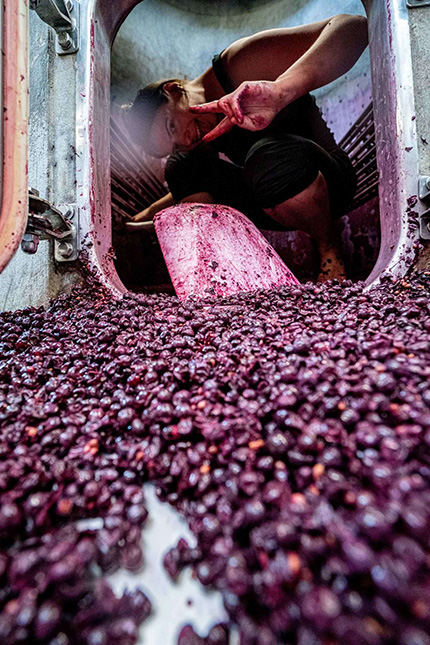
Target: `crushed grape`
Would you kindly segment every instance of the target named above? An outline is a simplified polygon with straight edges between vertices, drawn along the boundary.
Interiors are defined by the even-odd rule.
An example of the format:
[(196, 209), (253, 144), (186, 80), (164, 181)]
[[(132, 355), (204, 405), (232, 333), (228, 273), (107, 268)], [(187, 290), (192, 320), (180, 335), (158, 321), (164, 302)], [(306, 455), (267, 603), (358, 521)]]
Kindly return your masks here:
[[(364, 293), (362, 284), (340, 283), (310, 284), (224, 298), (182, 302), (163, 294), (129, 294), (115, 301), (95, 282), (56, 299), (46, 310), (33, 308), (0, 314), (0, 639), (1, 643), (99, 644), (135, 644), (139, 625), (151, 613), (150, 601), (140, 589), (117, 597), (103, 576), (122, 567), (138, 572), (144, 565), (140, 536), (147, 517), (142, 483), (154, 482), (158, 496), (184, 514), (198, 542), (192, 547), (183, 539), (164, 557), (164, 565), (174, 580), (185, 566), (192, 566), (200, 583), (217, 588), (243, 645), (331, 643), (424, 645), (430, 643), (430, 272), (403, 281), (384, 279), (378, 287)], [(217, 626), (203, 639), (188, 624), (181, 632), (178, 643), (228, 643), (228, 626)]]

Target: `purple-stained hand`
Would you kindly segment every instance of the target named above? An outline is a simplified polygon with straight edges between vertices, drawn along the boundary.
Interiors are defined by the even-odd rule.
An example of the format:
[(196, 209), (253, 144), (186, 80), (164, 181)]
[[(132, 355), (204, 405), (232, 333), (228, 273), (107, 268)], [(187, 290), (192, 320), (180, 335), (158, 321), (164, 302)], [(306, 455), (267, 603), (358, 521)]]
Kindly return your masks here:
[(197, 114), (222, 112), (226, 117), (214, 128), (203, 137), (203, 141), (208, 142), (213, 140), (232, 129), (234, 125), (253, 131), (258, 131), (267, 127), (282, 107), (280, 93), (276, 83), (271, 81), (245, 81), (237, 89), (218, 100), (190, 107), (191, 112)]

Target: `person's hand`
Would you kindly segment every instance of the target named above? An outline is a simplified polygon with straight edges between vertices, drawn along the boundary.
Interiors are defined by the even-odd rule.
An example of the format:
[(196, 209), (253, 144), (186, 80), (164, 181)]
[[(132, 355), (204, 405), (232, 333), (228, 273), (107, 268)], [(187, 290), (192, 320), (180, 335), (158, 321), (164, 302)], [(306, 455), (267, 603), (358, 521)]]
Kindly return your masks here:
[(133, 216), (130, 220), (132, 222), (145, 222), (153, 220), (153, 216), (152, 212), (149, 207)]
[(134, 232), (145, 232), (150, 233), (154, 231), (153, 214), (151, 207), (149, 207), (130, 218), (130, 220), (125, 223), (125, 227), (127, 231)]
[(227, 116), (212, 130), (203, 137), (203, 141), (208, 142), (213, 140), (232, 129), (234, 125), (253, 131), (261, 130), (267, 127), (282, 107), (279, 89), (275, 82), (269, 81), (248, 81), (242, 83), (236, 90), (220, 99), (203, 104), (190, 107), (190, 112), (197, 114), (222, 112)]

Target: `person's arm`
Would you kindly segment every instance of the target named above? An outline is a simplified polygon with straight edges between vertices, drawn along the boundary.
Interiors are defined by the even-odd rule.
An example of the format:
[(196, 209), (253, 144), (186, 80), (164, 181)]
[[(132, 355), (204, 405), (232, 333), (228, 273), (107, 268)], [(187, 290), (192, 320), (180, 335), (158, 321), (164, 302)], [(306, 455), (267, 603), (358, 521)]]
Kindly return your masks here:
[(361, 16), (352, 16), (340, 15), (329, 21), (313, 44), (297, 61), (275, 80), (281, 99), (281, 104), (287, 104), (306, 93), (328, 84), (350, 70), (361, 55), (368, 43), (367, 20)]
[(141, 222), (152, 221), (156, 213), (166, 208), (175, 204), (172, 194), (169, 192), (158, 200), (154, 202), (148, 207), (139, 213), (134, 216), (131, 221), (134, 222)]
[[(170, 192), (152, 204), (147, 208), (133, 217), (130, 221), (135, 223), (152, 221), (154, 217), (158, 212), (175, 204), (172, 194)], [(208, 192), (199, 192), (181, 199), (179, 203), (214, 203), (213, 197)]]
[(279, 82), (287, 74), (297, 87), (296, 98), (330, 82), (348, 71), (357, 60), (367, 45), (367, 20), (364, 16), (340, 14), (319, 22), (292, 28), (267, 30), (237, 41), (228, 47), (223, 54), (223, 61), (232, 83), (237, 87), (244, 81), (263, 80)]
[(190, 108), (193, 113), (222, 112), (227, 116), (203, 140), (210, 141), (231, 129), (235, 125), (251, 130), (260, 130), (266, 128), (281, 109), (299, 97), (332, 81), (348, 71), (355, 63), (367, 45), (367, 18), (342, 14), (321, 22), (290, 29), (269, 30), (233, 43), (223, 54), (223, 62), (234, 85), (238, 85), (236, 90), (216, 101)]

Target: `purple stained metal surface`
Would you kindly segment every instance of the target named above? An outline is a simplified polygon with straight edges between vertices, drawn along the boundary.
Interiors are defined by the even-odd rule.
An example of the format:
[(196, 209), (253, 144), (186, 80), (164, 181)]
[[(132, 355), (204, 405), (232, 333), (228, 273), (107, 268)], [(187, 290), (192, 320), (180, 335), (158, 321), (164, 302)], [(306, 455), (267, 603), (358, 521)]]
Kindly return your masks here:
[(155, 218), (154, 224), (172, 282), (178, 297), (183, 300), (190, 296), (202, 298), (212, 295), (227, 296), (243, 291), (251, 291), (259, 289), (268, 289), (283, 285), (296, 285), (298, 281), (260, 232), (241, 212), (227, 206), (206, 204), (180, 204), (161, 211)]
[(135, 6), (143, 0), (116, 0), (113, 2), (110, 0), (96, 0), (95, 5), (97, 7), (98, 17), (100, 20), (109, 42), (109, 46), (111, 46), (118, 30), (125, 19)]
[(409, 207), (408, 199), (417, 193), (418, 167), (417, 137), (414, 116), (414, 103), (408, 13), (405, 0), (370, 0), (365, 2), (369, 25), (369, 41), (371, 61), (377, 161), (380, 179), (379, 184), (381, 239), (381, 246), (377, 262), (367, 281), (369, 285), (376, 282), (384, 272), (397, 277), (404, 275), (415, 259), (418, 240), (417, 213)]
[(87, 253), (89, 269), (99, 276), (105, 286), (111, 290), (114, 295), (119, 296), (127, 290), (119, 278), (114, 265), (114, 252), (112, 242), (110, 180), (110, 48), (116, 32), (122, 21), (138, 2), (134, 0), (122, 0), (115, 2), (103, 0), (91, 0), (81, 7), (81, 46), (77, 56), (78, 91), (77, 97), (77, 202), (80, 209), (80, 218), (83, 240), (83, 248)]

